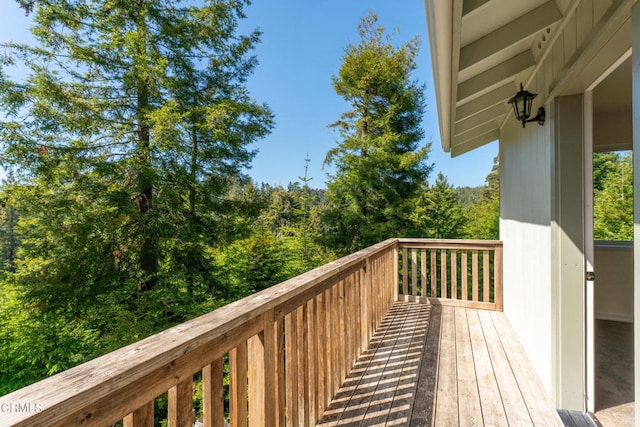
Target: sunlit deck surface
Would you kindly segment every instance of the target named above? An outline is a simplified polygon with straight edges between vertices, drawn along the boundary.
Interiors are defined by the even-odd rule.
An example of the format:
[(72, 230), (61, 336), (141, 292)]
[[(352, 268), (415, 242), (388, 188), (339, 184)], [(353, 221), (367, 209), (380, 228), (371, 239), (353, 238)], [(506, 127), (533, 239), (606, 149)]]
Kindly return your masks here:
[(562, 422), (550, 402), (503, 313), (484, 310), (396, 301), (373, 337), (369, 349), (360, 357), (318, 425), (325, 426), (339, 425), (344, 426), (400, 425), (423, 426), (436, 425), (447, 426), (459, 425), (516, 426), (562, 426)]

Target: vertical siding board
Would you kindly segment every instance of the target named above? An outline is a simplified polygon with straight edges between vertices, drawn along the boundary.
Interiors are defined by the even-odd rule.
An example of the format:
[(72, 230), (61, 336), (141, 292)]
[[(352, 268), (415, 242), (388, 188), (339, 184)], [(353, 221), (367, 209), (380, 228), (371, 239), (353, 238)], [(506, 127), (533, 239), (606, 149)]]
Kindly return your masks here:
[(597, 25), (612, 4), (612, 0), (598, 0), (593, 2), (593, 20), (594, 26)]
[(575, 13), (569, 20), (563, 32), (564, 54), (565, 62), (569, 61), (577, 50), (577, 21), (578, 17)]
[(551, 55), (553, 63), (553, 70), (554, 82), (556, 77), (560, 74), (564, 67), (565, 63), (564, 48), (564, 44), (556, 42), (552, 48), (552, 53)]
[(582, 0), (576, 11), (576, 24), (577, 46), (582, 46), (584, 42), (588, 39), (588, 36), (591, 31), (593, 27), (593, 0)]

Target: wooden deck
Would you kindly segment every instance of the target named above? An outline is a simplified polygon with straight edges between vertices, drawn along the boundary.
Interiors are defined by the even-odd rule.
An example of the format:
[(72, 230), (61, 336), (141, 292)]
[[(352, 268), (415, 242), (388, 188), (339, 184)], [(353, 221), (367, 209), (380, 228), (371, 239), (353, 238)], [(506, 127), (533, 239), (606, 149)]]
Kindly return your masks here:
[(368, 350), (360, 357), (318, 425), (365, 426), (379, 425), (442, 426), (467, 425), (508, 426), (563, 426), (561, 420), (549, 401), (538, 379), (503, 313), (484, 310), (406, 302), (397, 302), (392, 307), (372, 340)]

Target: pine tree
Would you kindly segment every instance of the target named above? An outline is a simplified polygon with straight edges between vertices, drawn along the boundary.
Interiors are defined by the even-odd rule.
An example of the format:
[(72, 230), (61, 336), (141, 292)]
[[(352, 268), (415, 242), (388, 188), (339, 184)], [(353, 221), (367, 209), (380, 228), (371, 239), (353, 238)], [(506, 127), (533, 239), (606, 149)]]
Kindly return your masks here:
[(476, 204), (471, 206), (467, 213), (468, 220), (466, 234), (467, 238), (472, 239), (482, 239), (495, 240), (499, 238), (500, 198), (499, 158), (497, 155), (493, 161), (492, 169), (487, 176), (479, 199)]
[(410, 221), (414, 199), (432, 167), (425, 164), (430, 146), (418, 147), (424, 133), (420, 125), (425, 107), (423, 86), (411, 79), (411, 73), (415, 68), (415, 58), (419, 49), (419, 39), (415, 38), (397, 48), (393, 46), (391, 38), (385, 36), (384, 27), (377, 25), (377, 15), (368, 13), (357, 26), (361, 39), (360, 44), (347, 46), (339, 73), (333, 80), (333, 88), (351, 107), (332, 127), (340, 131), (341, 142), (327, 153), (326, 163), (335, 165), (336, 171), (328, 185), (328, 196), (331, 206), (325, 218), (329, 223), (337, 224), (330, 243), (345, 253), (390, 237), (407, 234), (412, 228)]
[[(257, 63), (250, 51), (260, 39), (257, 31), (244, 36), (236, 33), (247, 1), (131, 0), (21, 0), (21, 4), (33, 17), (34, 46), (5, 44), (4, 70), (0, 77), (0, 107), (5, 118), (0, 124), (1, 161), (16, 168), (18, 183), (10, 202), (20, 210), (19, 229), (23, 238), (16, 278), (26, 291), (26, 298), (37, 302), (38, 307), (87, 322), (93, 328), (115, 334), (112, 318), (116, 309), (133, 313), (135, 321), (145, 322), (144, 334), (188, 317), (190, 308), (182, 304), (189, 296), (191, 307), (213, 287), (208, 246), (213, 243), (223, 215), (218, 212), (229, 186), (256, 154), (248, 146), (270, 131), (273, 116), (267, 106), (259, 104), (250, 97), (244, 84)], [(7, 76), (13, 63), (21, 63), (29, 72), (23, 81), (11, 81)], [(122, 318), (123, 331), (134, 330), (130, 318)]]

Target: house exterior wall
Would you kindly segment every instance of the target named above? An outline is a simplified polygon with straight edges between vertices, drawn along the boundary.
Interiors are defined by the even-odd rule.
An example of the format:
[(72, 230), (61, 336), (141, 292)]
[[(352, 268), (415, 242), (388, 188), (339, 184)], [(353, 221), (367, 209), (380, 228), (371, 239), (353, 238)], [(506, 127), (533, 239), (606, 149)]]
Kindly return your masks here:
[[(501, 132), (500, 148), (501, 207), (500, 236), (504, 243), (504, 310), (548, 393), (551, 395), (552, 383), (552, 339), (551, 268), (551, 147), (550, 125), (541, 126), (530, 124), (523, 129), (520, 123), (513, 119), (507, 121)], [(530, 91), (534, 92), (538, 89), (533, 87)]]

